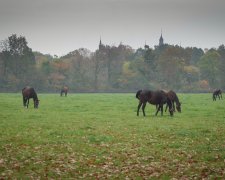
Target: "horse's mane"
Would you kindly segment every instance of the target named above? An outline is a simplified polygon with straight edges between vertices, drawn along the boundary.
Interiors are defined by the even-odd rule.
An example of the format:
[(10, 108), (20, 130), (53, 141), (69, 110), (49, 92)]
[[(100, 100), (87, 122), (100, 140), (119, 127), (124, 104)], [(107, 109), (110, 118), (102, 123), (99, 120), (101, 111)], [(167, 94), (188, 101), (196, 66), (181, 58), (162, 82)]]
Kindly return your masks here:
[(175, 97), (174, 101), (177, 103), (175, 104), (179, 103), (180, 105), (180, 102), (178, 97), (175, 92)]
[(179, 98), (178, 97), (176, 93), (172, 90), (168, 91), (167, 94), (170, 94), (171, 93), (173, 97), (175, 102), (177, 103), (175, 104), (180, 104)]
[(35, 91), (36, 90), (32, 91), (35, 93), (33, 95), (35, 96), (33, 97), (36, 101), (38, 99), (37, 94)]

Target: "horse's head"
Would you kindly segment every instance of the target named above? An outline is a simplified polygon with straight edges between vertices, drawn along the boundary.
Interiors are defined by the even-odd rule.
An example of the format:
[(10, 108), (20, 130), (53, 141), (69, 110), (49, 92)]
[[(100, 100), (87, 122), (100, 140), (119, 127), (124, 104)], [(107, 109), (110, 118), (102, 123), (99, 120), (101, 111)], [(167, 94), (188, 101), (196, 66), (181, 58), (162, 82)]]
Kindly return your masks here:
[(38, 108), (39, 104), (40, 99), (39, 101), (37, 98), (34, 102), (34, 108)]
[(174, 110), (175, 109), (171, 108), (169, 109), (170, 115), (171, 116), (173, 116)]
[(176, 104), (176, 108), (179, 113), (181, 113), (181, 103), (177, 103), (179, 104)]

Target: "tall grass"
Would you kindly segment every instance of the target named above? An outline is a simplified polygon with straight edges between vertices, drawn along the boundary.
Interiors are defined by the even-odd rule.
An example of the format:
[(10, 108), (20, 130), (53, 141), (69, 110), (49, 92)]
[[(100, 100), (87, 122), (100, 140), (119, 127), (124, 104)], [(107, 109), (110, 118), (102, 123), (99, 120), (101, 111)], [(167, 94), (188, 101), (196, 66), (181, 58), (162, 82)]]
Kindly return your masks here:
[(146, 118), (141, 113), (137, 118), (136, 113), (138, 102), (134, 94), (70, 94), (66, 97), (61, 97), (57, 94), (38, 94), (40, 101), (40, 109), (34, 109), (32, 100), (28, 109), (22, 107), (22, 94), (9, 94), (5, 93), (0, 95), (0, 178), (60, 178), (93, 179), (97, 178), (122, 179), (128, 178), (137, 179), (159, 178), (163, 179), (178, 178), (198, 179), (203, 178), (225, 178), (225, 100), (213, 102), (210, 94), (178, 94), (182, 105), (182, 113), (175, 113), (172, 118), (167, 111), (163, 116), (155, 116), (155, 107), (151, 105), (146, 105)]

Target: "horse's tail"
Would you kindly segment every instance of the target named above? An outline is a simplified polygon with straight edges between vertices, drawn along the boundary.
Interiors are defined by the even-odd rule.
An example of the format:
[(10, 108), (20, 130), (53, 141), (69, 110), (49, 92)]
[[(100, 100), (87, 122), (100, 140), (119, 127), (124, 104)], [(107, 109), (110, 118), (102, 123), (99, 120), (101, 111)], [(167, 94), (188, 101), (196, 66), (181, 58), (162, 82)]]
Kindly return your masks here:
[(143, 90), (138, 90), (136, 94), (136, 98), (139, 99), (140, 95), (140, 94), (142, 91)]

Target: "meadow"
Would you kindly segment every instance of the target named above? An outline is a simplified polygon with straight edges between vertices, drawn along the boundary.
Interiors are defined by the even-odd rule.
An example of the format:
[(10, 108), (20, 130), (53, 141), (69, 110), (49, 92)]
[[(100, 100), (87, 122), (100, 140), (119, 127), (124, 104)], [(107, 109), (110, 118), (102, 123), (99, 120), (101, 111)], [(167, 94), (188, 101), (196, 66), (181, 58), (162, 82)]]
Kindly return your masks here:
[(172, 118), (167, 111), (163, 116), (155, 116), (155, 106), (147, 104), (145, 111), (147, 117), (143, 117), (141, 110), (138, 118), (136, 114), (138, 102), (133, 93), (123, 94), (106, 94), (102, 93), (96, 94), (68, 94), (68, 97), (61, 97), (57, 94), (38, 94), (40, 101), (39, 109), (34, 109), (32, 99), (28, 109), (22, 107), (22, 95), (18, 93), (0, 93), (0, 179), (79, 179), (195, 179), (225, 179), (225, 99), (212, 102), (212, 94), (177, 94), (182, 104), (182, 113), (176, 112)]

